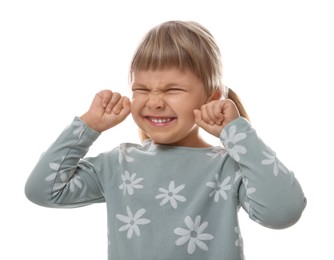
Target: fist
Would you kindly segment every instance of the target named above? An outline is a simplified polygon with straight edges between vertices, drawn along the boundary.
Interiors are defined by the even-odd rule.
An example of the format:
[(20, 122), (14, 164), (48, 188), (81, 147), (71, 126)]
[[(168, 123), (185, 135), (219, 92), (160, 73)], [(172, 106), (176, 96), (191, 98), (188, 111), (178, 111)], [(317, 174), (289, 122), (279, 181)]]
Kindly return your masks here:
[(228, 99), (223, 100), (215, 100), (203, 105), (202, 105), (200, 109), (195, 109), (194, 111), (195, 119), (195, 123), (209, 133), (217, 137), (218, 137), (222, 130), (227, 124), (241, 116), (235, 104), (232, 100)]
[(102, 132), (115, 126), (120, 123), (129, 115), (130, 111), (130, 102), (128, 98), (110, 90), (103, 90), (96, 94), (88, 111), (79, 118), (84, 122), (91, 128), (99, 132)]

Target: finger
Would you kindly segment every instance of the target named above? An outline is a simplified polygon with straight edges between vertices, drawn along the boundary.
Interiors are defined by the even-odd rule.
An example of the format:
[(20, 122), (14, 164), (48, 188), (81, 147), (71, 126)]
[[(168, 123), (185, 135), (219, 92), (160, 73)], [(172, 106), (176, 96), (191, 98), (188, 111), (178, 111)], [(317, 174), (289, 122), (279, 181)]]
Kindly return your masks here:
[(106, 108), (113, 94), (111, 90), (104, 90), (100, 91), (97, 95), (101, 100), (101, 104), (103, 108)]
[(206, 129), (207, 128), (209, 124), (204, 120), (203, 119), (203, 115), (202, 110), (196, 109), (192, 112), (194, 112), (195, 119), (195, 123), (200, 127), (204, 129)]
[(234, 102), (232, 100), (226, 99), (223, 105), (222, 112), (223, 110), (224, 119), (223, 124), (225, 125), (232, 121), (240, 116), (238, 109)]
[(195, 118), (195, 123), (200, 127), (209, 133), (217, 137), (219, 137), (219, 133), (220, 133), (223, 127), (222, 126), (214, 125), (216, 124), (212, 125), (208, 124), (203, 118), (202, 110), (196, 109), (192, 112), (194, 112)]
[(224, 102), (222, 101), (217, 101), (219, 102), (215, 102), (212, 107), (212, 117), (215, 123), (219, 125), (221, 125), (224, 120), (224, 115), (223, 111), (224, 107)]
[(113, 113), (117, 115), (120, 113), (123, 108), (124, 104), (124, 99), (125, 101), (126, 97), (121, 97), (118, 101), (114, 106), (112, 110), (112, 114)]
[(122, 108), (119, 113), (119, 115), (123, 118), (125, 118), (128, 114), (129, 116), (129, 114), (131, 110), (131, 104), (129, 98), (125, 97), (123, 97), (122, 104)]
[(217, 119), (216, 114), (214, 110), (215, 106), (213, 105), (216, 104), (212, 102), (210, 103), (209, 103), (204, 107), (206, 112), (206, 114), (208, 118), (208, 122), (210, 122), (210, 125), (216, 124), (217, 123)]
[(211, 114), (210, 109), (208, 106), (208, 104), (205, 105), (201, 106), (201, 110), (200, 108), (201, 114), (201, 119), (202, 121), (208, 123), (206, 124), (213, 125), (214, 123), (215, 122), (211, 119), (210, 112)]
[(126, 97), (122, 97), (121, 102), (118, 102), (122, 104), (121, 109), (116, 115), (113, 111), (114, 116), (113, 117), (113, 121), (112, 126), (114, 126), (120, 123), (129, 115), (131, 110), (130, 107), (130, 102), (128, 98)]
[(110, 99), (105, 108), (107, 113), (111, 113), (115, 106), (119, 101), (121, 99), (121, 95), (120, 94), (115, 92), (116, 93), (112, 93), (112, 95)]
[(195, 122), (197, 124), (199, 124), (202, 119), (201, 118), (201, 111), (197, 109), (196, 109), (192, 112), (194, 112)]
[(224, 102), (220, 100), (218, 101), (213, 101), (203, 106), (203, 109), (205, 109), (205, 114), (207, 117), (208, 118), (207, 121), (210, 125), (215, 125), (213, 124), (220, 125), (221, 125), (224, 119), (224, 114), (223, 112)]

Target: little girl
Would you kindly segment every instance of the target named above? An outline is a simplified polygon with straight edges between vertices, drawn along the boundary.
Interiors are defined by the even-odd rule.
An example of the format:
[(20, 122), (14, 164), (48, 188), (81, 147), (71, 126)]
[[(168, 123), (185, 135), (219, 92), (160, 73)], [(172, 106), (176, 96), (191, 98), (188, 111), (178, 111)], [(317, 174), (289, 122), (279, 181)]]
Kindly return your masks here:
[[(107, 204), (108, 224), (108, 259), (131, 260), (135, 259), (156, 260), (215, 259), (236, 260), (243, 259), (243, 244), (238, 222), (238, 213), (240, 206), (246, 211), (251, 219), (266, 227), (277, 229), (289, 227), (298, 221), (307, 202), (300, 185), (292, 172), (278, 160), (275, 153), (258, 136), (235, 93), (222, 85), (222, 69), (220, 51), (213, 37), (206, 28), (195, 22), (169, 21), (156, 26), (147, 33), (135, 53), (130, 68), (129, 77), (133, 95), (131, 100), (107, 89), (96, 94), (88, 111), (80, 117), (76, 117), (41, 157), (27, 181), (25, 189), (27, 198), (38, 205), (49, 207), (77, 207), (102, 202)], [(109, 151), (94, 157), (85, 157), (89, 148), (101, 133), (121, 123), (130, 113), (141, 131), (142, 144), (123, 143)], [(223, 146), (212, 146), (199, 135), (200, 127), (221, 140)]]

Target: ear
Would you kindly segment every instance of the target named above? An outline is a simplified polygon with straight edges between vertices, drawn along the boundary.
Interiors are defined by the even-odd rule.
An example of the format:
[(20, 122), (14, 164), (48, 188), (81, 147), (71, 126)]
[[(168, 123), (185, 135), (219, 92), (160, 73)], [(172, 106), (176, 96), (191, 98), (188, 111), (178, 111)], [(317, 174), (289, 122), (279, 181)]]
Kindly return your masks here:
[(222, 96), (222, 91), (218, 89), (216, 90), (215, 90), (213, 94), (208, 98), (208, 102), (215, 100), (220, 100)]

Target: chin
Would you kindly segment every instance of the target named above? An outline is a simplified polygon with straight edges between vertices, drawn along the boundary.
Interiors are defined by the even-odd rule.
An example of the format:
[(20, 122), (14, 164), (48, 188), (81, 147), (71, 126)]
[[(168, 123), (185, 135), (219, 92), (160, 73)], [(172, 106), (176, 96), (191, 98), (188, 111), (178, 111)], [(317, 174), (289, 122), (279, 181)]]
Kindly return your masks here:
[(172, 145), (178, 142), (178, 140), (173, 140), (164, 138), (160, 138), (150, 137), (150, 138), (155, 144), (168, 145)]
[(167, 140), (163, 140), (158, 138), (151, 138), (151, 139), (155, 144), (168, 145), (172, 143), (174, 142), (172, 142)]

